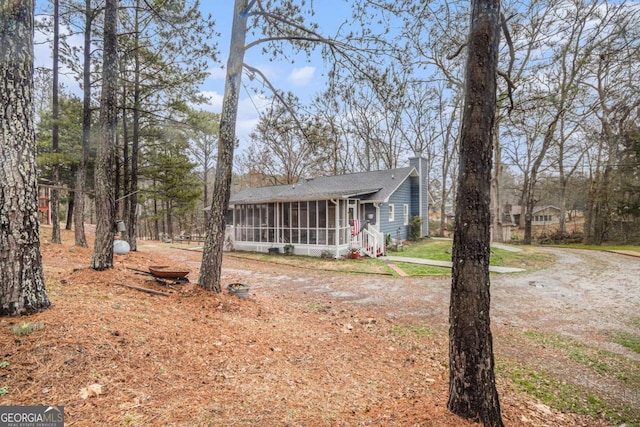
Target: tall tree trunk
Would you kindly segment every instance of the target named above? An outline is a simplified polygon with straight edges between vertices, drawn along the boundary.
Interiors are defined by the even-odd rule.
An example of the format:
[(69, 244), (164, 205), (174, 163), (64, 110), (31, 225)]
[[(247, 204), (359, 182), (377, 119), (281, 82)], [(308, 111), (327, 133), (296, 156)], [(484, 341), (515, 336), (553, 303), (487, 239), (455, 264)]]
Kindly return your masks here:
[(133, 137), (131, 151), (130, 183), (128, 203), (128, 210), (125, 214), (127, 219), (127, 223), (128, 241), (133, 252), (137, 250), (136, 234), (137, 225), (136, 221), (138, 181), (138, 160), (140, 141), (140, 124), (141, 96), (139, 39), (140, 35), (139, 24), (139, 17), (140, 1), (136, 0), (135, 16), (134, 75), (134, 99), (133, 122)]
[(521, 215), (524, 217), (524, 229), (523, 244), (530, 245), (532, 242), (532, 230), (533, 210), (535, 206), (535, 201), (531, 192), (529, 192), (526, 199), (523, 212)]
[(171, 200), (167, 200), (163, 203), (165, 204), (165, 209), (166, 229), (166, 233), (173, 239), (174, 235), (173, 226), (172, 207), (172, 203)]
[[(561, 178), (560, 195), (560, 206), (559, 223), (559, 227), (560, 235), (563, 236), (566, 232), (566, 216), (567, 212), (566, 207), (566, 193), (567, 179)], [(564, 237), (561, 238), (564, 240)]]
[(219, 131), (218, 154), (214, 188), (211, 201), (211, 209), (207, 224), (207, 234), (204, 246), (199, 285), (205, 289), (221, 293), (221, 274), (223, 250), (225, 234), (225, 218), (229, 203), (234, 151), (236, 140), (236, 124), (243, 63), (244, 59), (248, 17), (249, 0), (235, 0), (229, 58), (227, 64), (227, 73)]
[(75, 196), (73, 191), (69, 193), (69, 197), (67, 209), (67, 215), (66, 219), (65, 230), (71, 230), (71, 226), (73, 218), (73, 213), (75, 201)]
[(449, 348), (450, 352), (450, 372), (448, 408), (454, 413), (468, 419), (482, 422), (486, 426), (503, 426), (497, 390), (495, 385), (494, 362), (490, 324), (490, 281), (489, 272), (490, 250), (490, 196), (492, 149), (496, 103), (496, 76), (499, 42), (499, 24), (500, 0), (473, 0), (472, 7), (466, 75), (465, 104), (461, 131), (460, 164), (456, 205), (456, 220), (452, 259), (453, 263), (450, 314)]
[[(129, 173), (130, 167), (129, 152), (129, 125), (127, 111), (127, 86), (126, 77), (122, 78), (122, 117), (121, 121), (122, 137), (122, 164), (119, 163), (120, 156), (116, 155), (117, 168), (116, 189), (122, 188), (122, 195), (117, 196), (117, 217), (119, 219), (125, 219), (128, 212), (128, 200), (127, 195), (130, 191), (129, 186)], [(125, 72), (121, 70), (122, 75), (125, 76)]]
[(91, 120), (91, 30), (93, 18), (93, 13), (91, 7), (91, 0), (85, 0), (85, 21), (83, 55), (83, 108), (82, 131), (82, 154), (76, 175), (75, 190), (74, 219), (74, 228), (75, 246), (88, 247), (84, 227), (85, 213), (84, 215), (86, 188), (87, 170), (88, 166), (90, 146)]
[[(209, 189), (208, 181), (209, 177), (209, 167), (205, 166), (204, 173), (204, 184), (203, 189), (204, 193), (203, 202), (205, 208), (209, 206), (209, 199), (208, 195)], [(205, 209), (204, 214), (204, 225), (208, 224), (209, 211)], [(205, 165), (208, 165), (208, 163), (205, 163)], [(207, 162), (208, 162), (208, 157), (206, 161)]]
[[(154, 238), (157, 240), (161, 240), (160, 237), (160, 222), (158, 218), (158, 202), (156, 198), (153, 198), (152, 202), (153, 204), (154, 231), (155, 235)], [(156, 187), (157, 183), (154, 177), (153, 186), (154, 187)]]
[(53, 52), (52, 79), (53, 77), (52, 106), (53, 123), (52, 128), (52, 150), (55, 157), (52, 174), (53, 187), (51, 193), (50, 208), (53, 228), (51, 242), (61, 244), (61, 236), (59, 212), (59, 179), (60, 167), (58, 155), (59, 151), (59, 0), (53, 0), (54, 14), (53, 21), (54, 27)]
[(493, 172), (491, 180), (491, 209), (492, 231), (492, 240), (496, 242), (504, 242), (504, 237), (502, 221), (502, 206), (500, 187), (500, 180), (502, 172), (501, 149), (500, 142), (498, 137), (499, 133), (499, 123), (497, 121), (494, 136), (493, 154), (494, 164)]
[(105, 6), (103, 65), (103, 75), (100, 114), (100, 141), (97, 152), (95, 176), (96, 230), (95, 242), (91, 268), (98, 270), (104, 270), (113, 267), (113, 239), (115, 231), (115, 198), (114, 179), (115, 175), (114, 166), (116, 132), (117, 118), (117, 87), (118, 75), (117, 46), (118, 0), (107, 0)]
[(36, 163), (36, 144), (33, 99), (33, 36), (34, 0), (4, 1), (0, 3), (0, 87), (0, 99), (4, 100), (0, 116), (0, 212), (0, 315), (21, 315), (47, 308), (51, 305), (46, 292), (40, 245), (40, 236), (38, 216), (38, 197)]

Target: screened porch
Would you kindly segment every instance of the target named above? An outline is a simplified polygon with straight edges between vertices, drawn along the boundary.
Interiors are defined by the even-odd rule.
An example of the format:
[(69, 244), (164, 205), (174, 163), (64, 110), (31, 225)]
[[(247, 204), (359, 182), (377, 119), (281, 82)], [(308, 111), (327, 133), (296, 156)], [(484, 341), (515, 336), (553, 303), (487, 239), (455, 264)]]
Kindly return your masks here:
[(238, 249), (265, 252), (270, 248), (281, 248), (288, 244), (293, 245), (295, 254), (317, 256), (327, 251), (333, 256), (339, 257), (347, 253), (352, 242), (352, 232), (351, 221), (356, 214), (357, 201), (346, 199), (333, 199), (287, 202), (277, 202), (250, 204), (236, 204), (233, 208), (233, 246)]

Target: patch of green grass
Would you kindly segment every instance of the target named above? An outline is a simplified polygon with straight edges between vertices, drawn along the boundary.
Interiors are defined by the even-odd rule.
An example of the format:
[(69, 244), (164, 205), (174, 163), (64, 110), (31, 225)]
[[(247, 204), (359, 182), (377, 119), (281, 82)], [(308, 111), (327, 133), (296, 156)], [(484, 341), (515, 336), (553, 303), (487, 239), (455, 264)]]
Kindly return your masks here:
[(617, 343), (637, 353), (640, 353), (640, 336), (635, 335), (628, 333), (621, 332), (615, 335), (614, 340)]
[(451, 254), (452, 242), (447, 240), (440, 240), (424, 239), (416, 242), (410, 242), (401, 249), (403, 250), (393, 254), (398, 256), (419, 258), (443, 261), (451, 261)]
[(423, 336), (430, 336), (428, 337), (434, 336), (434, 332), (424, 327), (413, 327), (412, 329), (414, 333), (415, 334), (420, 337)]
[(570, 339), (549, 334), (544, 334), (532, 331), (526, 331), (524, 335), (537, 342), (545, 346), (557, 348), (561, 354), (565, 354), (571, 361), (586, 367), (601, 375), (610, 376), (622, 382), (631, 387), (640, 389), (640, 365), (631, 360), (621, 355), (608, 351), (591, 347)]
[(392, 329), (392, 333), (396, 335), (403, 336), (409, 335), (408, 334), (408, 330), (406, 327), (398, 326), (393, 326)]
[(42, 329), (44, 326), (44, 322), (40, 321), (41, 322), (21, 322), (20, 325), (10, 327), (12, 332), (16, 336), (28, 335), (33, 332)]
[(638, 410), (627, 406), (617, 408), (597, 393), (577, 386), (571, 385), (553, 376), (521, 366), (500, 370), (509, 377), (518, 390), (522, 391), (538, 399), (548, 406), (559, 410), (597, 417), (605, 416), (611, 422), (616, 424), (627, 423), (634, 425), (640, 421), (640, 414)]
[(308, 305), (307, 303), (307, 308), (312, 311), (314, 311), (320, 313), (324, 313), (328, 312), (331, 308), (331, 306), (323, 305), (325, 304), (313, 303), (309, 303)]
[(394, 262), (394, 264), (403, 271), (410, 276), (451, 276), (451, 269), (447, 267), (441, 267), (418, 264), (399, 262)]
[[(497, 248), (491, 248), (490, 266), (499, 266), (523, 268), (529, 271), (546, 267), (552, 264), (554, 260), (553, 256), (534, 247), (519, 247), (520, 252), (512, 252)], [(451, 261), (452, 253), (452, 241), (444, 240), (423, 239), (417, 242), (411, 242), (403, 247), (402, 251), (393, 255), (443, 261)], [(398, 265), (408, 274), (413, 274), (409, 271), (415, 271), (417, 275), (450, 275), (450, 270), (446, 268), (428, 266), (428, 269), (423, 266), (414, 269), (407, 267), (408, 271)]]
[[(0, 396), (3, 396), (9, 393), (9, 389), (8, 386), (1, 386), (0, 389)], [(4, 362), (0, 362), (0, 369), (3, 369), (9, 366), (11, 364), (7, 361), (2, 361)]]
[(393, 275), (389, 268), (385, 263), (378, 259), (368, 258), (363, 258), (358, 260), (346, 259), (329, 259), (318, 257), (294, 255), (284, 256), (285, 255), (276, 256), (263, 253), (253, 252), (234, 252), (232, 253), (225, 253), (225, 256), (232, 257), (238, 259), (244, 259), (291, 267), (324, 271), (351, 273), (359, 273), (387, 275)]
[(425, 327), (419, 326), (396, 326), (398, 325), (392, 327), (392, 333), (396, 335), (403, 336), (407, 336), (410, 334), (416, 335), (418, 337), (424, 337), (426, 336), (431, 337), (435, 335), (434, 332)]

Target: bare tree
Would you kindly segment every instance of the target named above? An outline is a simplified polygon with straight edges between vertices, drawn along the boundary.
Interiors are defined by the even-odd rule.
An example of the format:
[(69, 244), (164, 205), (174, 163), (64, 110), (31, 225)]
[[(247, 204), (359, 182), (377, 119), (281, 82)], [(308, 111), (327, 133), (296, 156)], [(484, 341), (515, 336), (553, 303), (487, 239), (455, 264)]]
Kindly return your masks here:
[[(279, 103), (275, 103), (261, 118), (251, 135), (252, 142), (247, 151), (247, 157), (251, 159), (250, 163), (252, 167), (258, 167), (271, 185), (290, 184), (298, 182), (301, 178), (321, 175), (327, 172), (322, 168), (327, 162), (327, 157), (331, 157), (334, 149), (331, 140), (333, 135), (330, 128), (324, 125), (320, 118), (309, 115), (299, 115), (296, 119), (289, 114), (289, 108)], [(293, 96), (289, 94), (285, 97), (290, 108), (299, 101)]]
[(452, 257), (453, 265), (450, 309), (449, 354), (449, 393), (448, 408), (454, 413), (466, 418), (481, 422), (486, 426), (503, 426), (494, 372), (494, 361), (490, 323), (490, 284), (489, 271), (490, 249), (490, 194), (492, 147), (496, 104), (496, 78), (499, 42), (500, 0), (474, 0), (472, 4), (471, 25), (469, 33), (464, 108), (462, 123), (460, 151), (460, 167), (456, 207), (456, 219)]
[(446, 213), (447, 201), (450, 199), (452, 191), (455, 190), (456, 174), (456, 162), (458, 158), (459, 135), (458, 128), (462, 97), (457, 95), (452, 101), (452, 105), (445, 105), (446, 100), (440, 95), (440, 108), (438, 124), (441, 130), (441, 142), (439, 147), (441, 155), (440, 164), (440, 178), (441, 182), (440, 201), (440, 235), (444, 237), (447, 224), (447, 217)]
[(328, 175), (336, 175), (354, 171), (356, 170), (356, 162), (354, 153), (357, 148), (352, 142), (350, 136), (344, 113), (345, 106), (339, 101), (338, 96), (335, 90), (330, 88), (325, 92), (317, 96), (312, 103), (312, 107), (315, 111), (314, 116), (325, 124), (326, 138), (323, 145), (325, 152), (324, 160), (323, 164), (318, 166)]
[(623, 4), (617, 5), (606, 5), (598, 9), (598, 24), (592, 32), (595, 48), (591, 48), (592, 57), (587, 66), (589, 70), (588, 76), (582, 80), (582, 84), (590, 91), (592, 109), (599, 127), (595, 132), (596, 136), (593, 150), (597, 154), (590, 158), (596, 162), (592, 166), (592, 178), (590, 183), (585, 228), (585, 242), (593, 244), (601, 244), (607, 236), (612, 220), (616, 215), (616, 171), (619, 158), (629, 134), (637, 128), (640, 103), (637, 93), (640, 89), (639, 70), (637, 58), (640, 52), (638, 29), (640, 25), (640, 10), (632, 5)]
[(34, 56), (33, 37), (34, 0), (0, 2), (0, 99), (4, 100), (0, 118), (0, 224), (0, 316), (20, 315), (47, 308), (51, 305), (46, 292), (40, 245), (40, 236), (38, 216), (35, 130), (33, 98), (33, 60)]

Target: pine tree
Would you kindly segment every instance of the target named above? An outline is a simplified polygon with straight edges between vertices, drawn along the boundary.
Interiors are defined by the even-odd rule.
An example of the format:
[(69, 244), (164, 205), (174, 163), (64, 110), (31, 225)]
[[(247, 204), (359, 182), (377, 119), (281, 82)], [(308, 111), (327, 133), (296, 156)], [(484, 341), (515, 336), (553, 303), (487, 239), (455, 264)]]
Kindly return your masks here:
[(22, 315), (51, 306), (46, 292), (40, 247), (40, 238), (38, 214), (36, 166), (35, 153), (36, 149), (33, 98), (33, 22), (34, 0), (0, 2), (0, 97), (3, 107), (0, 116), (0, 220), (0, 315)]

